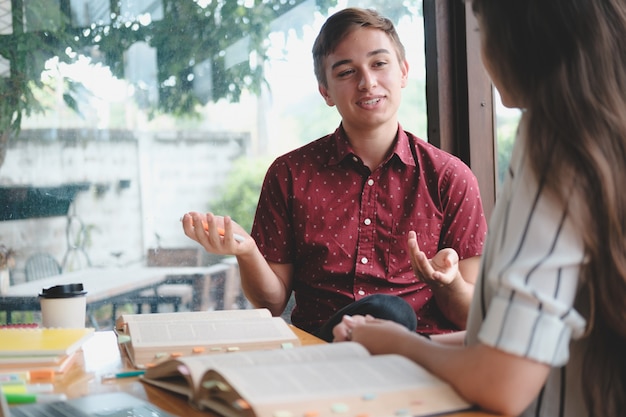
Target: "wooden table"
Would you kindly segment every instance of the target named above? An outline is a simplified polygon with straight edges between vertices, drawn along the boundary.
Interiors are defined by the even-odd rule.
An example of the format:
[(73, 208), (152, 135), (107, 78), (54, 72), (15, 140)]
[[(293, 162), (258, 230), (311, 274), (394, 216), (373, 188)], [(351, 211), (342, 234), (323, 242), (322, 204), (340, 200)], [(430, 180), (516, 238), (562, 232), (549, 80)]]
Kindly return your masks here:
[(208, 309), (210, 303), (208, 299), (211, 279), (217, 274), (224, 274), (228, 278), (227, 272), (232, 269), (232, 265), (221, 264), (202, 267), (155, 267), (137, 266), (125, 268), (118, 267), (106, 268), (88, 268), (11, 286), (6, 293), (0, 296), (0, 309), (7, 311), (7, 320), (10, 324), (10, 311), (36, 311), (40, 309), (38, 295), (43, 289), (58, 285), (77, 283), (82, 283), (87, 294), (87, 306), (88, 310), (113, 302), (122, 302), (129, 299), (147, 289), (152, 289), (161, 284), (172, 281), (190, 283), (194, 289), (192, 309), (197, 310)]
[[(110, 379), (102, 379), (103, 375), (131, 369), (130, 363), (124, 355), (120, 354), (115, 334), (111, 331), (101, 331), (96, 333), (86, 344), (77, 363), (61, 378), (55, 382), (55, 392), (64, 393), (70, 398), (74, 398), (90, 394), (119, 391), (124, 391), (140, 398), (147, 400), (166, 411), (181, 417), (219, 417), (211, 412), (196, 410), (188, 404), (186, 398), (141, 382), (138, 378)], [(303, 345), (326, 343), (321, 340), (303, 331), (292, 326)], [(473, 411), (457, 413), (445, 414), (449, 417), (495, 417), (494, 415), (482, 412)]]

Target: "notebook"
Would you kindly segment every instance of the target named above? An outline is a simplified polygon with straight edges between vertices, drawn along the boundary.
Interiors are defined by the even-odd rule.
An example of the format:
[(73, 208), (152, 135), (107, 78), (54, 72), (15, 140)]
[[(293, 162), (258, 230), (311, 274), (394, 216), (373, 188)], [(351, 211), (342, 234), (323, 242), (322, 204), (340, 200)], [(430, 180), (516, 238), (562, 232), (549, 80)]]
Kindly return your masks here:
[(153, 405), (147, 401), (123, 392), (110, 392), (112, 393), (94, 394), (64, 401), (56, 401), (9, 407), (4, 396), (0, 394), (2, 405), (0, 411), (0, 417), (176, 417)]
[(7, 361), (14, 363), (20, 358), (24, 358), (25, 362), (29, 362), (32, 357), (55, 357), (61, 355), (68, 355), (79, 349), (93, 334), (95, 329), (91, 328), (79, 328), (75, 329), (65, 328), (5, 328), (0, 330), (0, 359), (6, 358)]

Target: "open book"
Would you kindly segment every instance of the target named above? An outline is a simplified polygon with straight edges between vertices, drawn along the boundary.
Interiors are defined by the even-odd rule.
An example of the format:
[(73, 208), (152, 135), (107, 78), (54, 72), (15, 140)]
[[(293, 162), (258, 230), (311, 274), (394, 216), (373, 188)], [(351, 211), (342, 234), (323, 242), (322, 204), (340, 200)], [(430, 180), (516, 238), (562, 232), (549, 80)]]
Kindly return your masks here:
[(264, 350), (298, 346), (300, 342), (297, 336), (282, 317), (272, 317), (268, 309), (246, 309), (244, 310), (231, 310), (184, 312), (122, 315), (117, 321), (116, 330), (120, 344), (135, 367), (140, 368), (150, 367), (172, 357), (229, 352), (244, 350)]
[(197, 408), (211, 411), (223, 416), (242, 417), (308, 416), (325, 417), (340, 414), (376, 417), (401, 415), (406, 416), (424, 416), (470, 408), (470, 404), (464, 400), (447, 384), (405, 357), (398, 355), (371, 355), (362, 345), (352, 342), (303, 346), (282, 350), (240, 352), (215, 355), (203, 355), (171, 359), (147, 370), (142, 377), (142, 381), (185, 396)]

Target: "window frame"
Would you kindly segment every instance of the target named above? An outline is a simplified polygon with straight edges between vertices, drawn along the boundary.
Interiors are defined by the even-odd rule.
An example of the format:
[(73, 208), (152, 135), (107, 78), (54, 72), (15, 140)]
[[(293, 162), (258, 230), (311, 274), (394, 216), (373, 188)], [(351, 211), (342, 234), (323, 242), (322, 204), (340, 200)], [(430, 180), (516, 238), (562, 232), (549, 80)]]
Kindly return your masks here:
[(485, 213), (488, 220), (495, 204), (497, 177), (496, 125), (493, 86), (481, 62), (480, 49), (480, 37), (476, 30), (477, 24), (471, 9), (471, 1), (447, 0), (423, 0), (424, 29), (426, 62), (426, 92), (428, 131), (429, 142), (461, 158), (472, 170), (478, 179)]

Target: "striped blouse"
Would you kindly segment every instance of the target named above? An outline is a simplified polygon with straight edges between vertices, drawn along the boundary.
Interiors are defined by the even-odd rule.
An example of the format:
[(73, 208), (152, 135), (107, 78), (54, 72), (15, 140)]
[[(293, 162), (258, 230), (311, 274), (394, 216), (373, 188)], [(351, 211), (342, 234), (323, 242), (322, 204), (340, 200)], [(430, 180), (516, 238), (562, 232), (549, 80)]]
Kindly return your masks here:
[(525, 412), (523, 416), (575, 417), (587, 415), (582, 396), (580, 372), (582, 363), (580, 353), (586, 341), (582, 336), (586, 323), (575, 307), (580, 267), (584, 257), (582, 241), (567, 215), (566, 209), (543, 191), (542, 179), (535, 180), (523, 152), (523, 133), (517, 137), (506, 179), (492, 216), (468, 324), (467, 344), (482, 343), (509, 353), (553, 366), (550, 375), (539, 397)]

